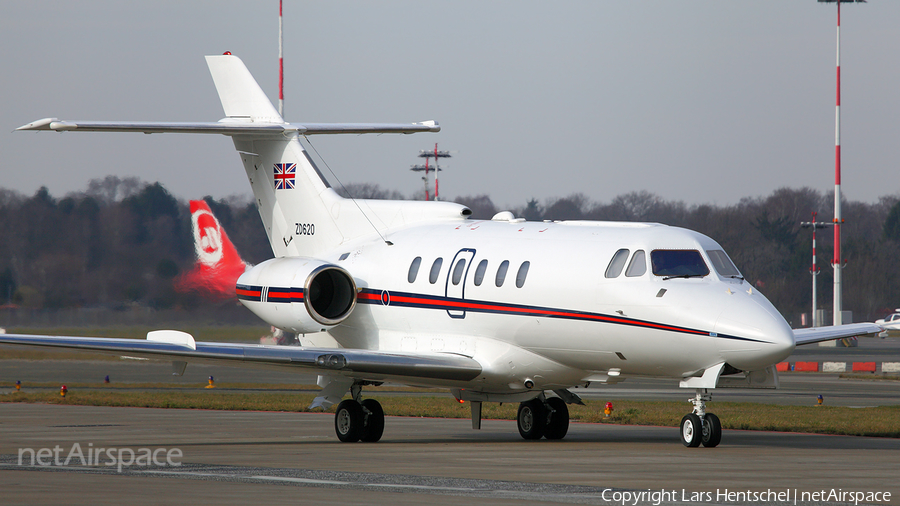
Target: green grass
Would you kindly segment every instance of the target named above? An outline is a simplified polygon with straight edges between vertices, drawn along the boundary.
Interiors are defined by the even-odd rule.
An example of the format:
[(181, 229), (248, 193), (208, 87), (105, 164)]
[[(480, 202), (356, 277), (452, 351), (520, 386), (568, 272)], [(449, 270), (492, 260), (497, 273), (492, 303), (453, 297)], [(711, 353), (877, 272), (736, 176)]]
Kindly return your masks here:
[[(822, 406), (803, 407), (740, 403), (716, 402), (713, 410), (720, 418), (724, 429), (757, 430), (900, 438), (900, 406), (857, 408)], [(157, 408), (305, 412), (316, 394), (285, 392), (224, 392), (212, 390), (201, 392), (170, 392), (124, 391), (119, 389), (80, 391), (73, 387), (64, 399), (58, 392), (16, 392), (0, 395), (0, 402), (15, 402), (103, 406), (123, 406)], [(587, 401), (585, 406), (569, 406), (571, 420), (580, 422), (677, 427), (689, 407), (683, 402), (623, 401), (616, 401), (612, 415), (608, 418), (603, 415), (604, 401)], [(378, 396), (386, 415), (395, 416), (448, 418), (470, 418), (469, 405), (460, 403), (448, 396)], [(488, 419), (514, 420), (518, 404), (485, 403), (482, 415)]]

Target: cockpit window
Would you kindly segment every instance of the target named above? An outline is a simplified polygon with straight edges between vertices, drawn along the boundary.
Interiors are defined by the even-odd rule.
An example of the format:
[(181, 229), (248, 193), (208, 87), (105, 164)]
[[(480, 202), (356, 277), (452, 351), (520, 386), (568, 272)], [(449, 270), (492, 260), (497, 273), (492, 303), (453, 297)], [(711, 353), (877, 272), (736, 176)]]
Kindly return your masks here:
[(739, 272), (725, 252), (722, 250), (707, 250), (706, 252), (714, 266), (715, 269), (718, 274), (724, 277), (740, 276)]
[(629, 249), (619, 249), (615, 254), (609, 264), (605, 274), (605, 278), (617, 278), (621, 273), (627, 260), (629, 253)]
[(644, 250), (637, 250), (634, 254), (625, 273), (626, 277), (638, 277), (644, 275), (646, 272), (646, 256)]
[(651, 254), (652, 271), (654, 275), (661, 276), (666, 278), (681, 277), (687, 278), (692, 277), (703, 277), (709, 274), (710, 272), (698, 250), (653, 250)]

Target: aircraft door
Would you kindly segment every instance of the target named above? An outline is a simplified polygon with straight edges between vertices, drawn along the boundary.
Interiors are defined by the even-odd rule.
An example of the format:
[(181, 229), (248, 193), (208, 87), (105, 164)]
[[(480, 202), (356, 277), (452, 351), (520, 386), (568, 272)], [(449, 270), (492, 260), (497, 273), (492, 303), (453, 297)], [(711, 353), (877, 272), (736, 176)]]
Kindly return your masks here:
[[(464, 248), (458, 251), (449, 266), (445, 287), (445, 296), (449, 299), (458, 299), (461, 301), (465, 299), (465, 284), (469, 268), (475, 255), (475, 249)], [(447, 309), (448, 315), (452, 318), (464, 318), (466, 313), (464, 309)]]

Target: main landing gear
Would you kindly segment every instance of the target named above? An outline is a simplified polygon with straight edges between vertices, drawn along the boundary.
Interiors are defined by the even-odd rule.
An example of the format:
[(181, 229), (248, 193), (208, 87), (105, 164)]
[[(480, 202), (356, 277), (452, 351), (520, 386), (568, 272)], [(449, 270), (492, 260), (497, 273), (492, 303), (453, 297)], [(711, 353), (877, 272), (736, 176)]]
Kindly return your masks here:
[(345, 442), (376, 442), (381, 439), (384, 429), (384, 412), (379, 402), (373, 399), (367, 399), (360, 401), (361, 393), (361, 387), (355, 384), (351, 389), (352, 398), (344, 400), (339, 404), (335, 414), (335, 431), (340, 441)]
[(680, 424), (681, 441), (685, 447), (697, 447), (701, 445), (708, 447), (715, 447), (720, 443), (722, 434), (721, 425), (717, 415), (705, 412), (705, 402), (711, 400), (711, 396), (706, 389), (697, 389), (696, 396), (688, 400), (695, 406), (693, 412), (684, 416)]
[(561, 439), (567, 434), (569, 422), (569, 413), (565, 402), (559, 397), (545, 398), (543, 393), (537, 397), (520, 404), (517, 415), (517, 425), (520, 435), (527, 440), (535, 440), (545, 437), (549, 439)]

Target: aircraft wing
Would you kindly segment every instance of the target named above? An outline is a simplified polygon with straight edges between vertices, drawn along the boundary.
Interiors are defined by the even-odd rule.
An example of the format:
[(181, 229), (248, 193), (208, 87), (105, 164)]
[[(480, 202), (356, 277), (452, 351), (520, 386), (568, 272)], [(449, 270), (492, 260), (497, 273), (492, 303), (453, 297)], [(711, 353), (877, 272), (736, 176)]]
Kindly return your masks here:
[(54, 347), (96, 351), (123, 355), (170, 359), (183, 362), (198, 361), (231, 362), (235, 364), (250, 364), (295, 367), (306, 370), (364, 380), (381, 381), (387, 378), (421, 378), (458, 381), (467, 381), (476, 378), (482, 371), (481, 365), (470, 357), (446, 353), (397, 353), (357, 349), (305, 348), (301, 347), (227, 343), (195, 342), (190, 334), (165, 329), (148, 333), (147, 340), (111, 338), (0, 334), (0, 344)]
[(793, 330), (796, 345), (802, 345), (844, 338), (863, 336), (870, 337), (878, 334), (884, 330), (880, 326), (873, 323), (858, 323), (837, 326), (817, 327), (798, 329)]
[(140, 122), (118, 121), (63, 121), (56, 118), (44, 118), (19, 127), (16, 131), (58, 131), (123, 132), (162, 133), (203, 133), (229, 135), (252, 135), (279, 134), (295, 132), (301, 135), (337, 134), (394, 133), (407, 134), (421, 132), (440, 132), (440, 126), (434, 121), (404, 124), (378, 123), (306, 123), (302, 124), (253, 122), (242, 120), (226, 120), (215, 122)]

